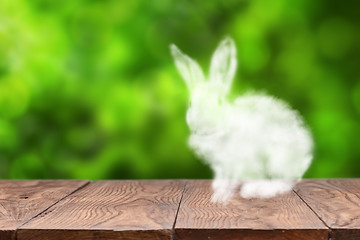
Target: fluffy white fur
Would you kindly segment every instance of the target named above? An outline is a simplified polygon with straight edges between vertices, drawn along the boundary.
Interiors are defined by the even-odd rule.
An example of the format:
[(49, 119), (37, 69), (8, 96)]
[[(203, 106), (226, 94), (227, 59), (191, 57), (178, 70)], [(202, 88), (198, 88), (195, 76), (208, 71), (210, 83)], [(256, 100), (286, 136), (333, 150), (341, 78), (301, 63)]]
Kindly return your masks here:
[(285, 102), (265, 94), (249, 93), (239, 97), (233, 102), (229, 102), (226, 98), (231, 86), (237, 68), (236, 48), (233, 40), (228, 37), (221, 42), (213, 55), (210, 67), (209, 75), (206, 79), (197, 62), (181, 52), (175, 45), (171, 45), (171, 52), (175, 60), (176, 66), (186, 83), (190, 92), (191, 99), (186, 119), (191, 131), (189, 142), (190, 147), (213, 169), (215, 176), (213, 183), (213, 201), (226, 201), (236, 190), (239, 180), (245, 180), (240, 191), (241, 196), (246, 198), (261, 197), (272, 197), (277, 194), (286, 192), (292, 189), (293, 180), (300, 179), (311, 163), (313, 142), (310, 133), (304, 125), (301, 117), (296, 111), (291, 109)]

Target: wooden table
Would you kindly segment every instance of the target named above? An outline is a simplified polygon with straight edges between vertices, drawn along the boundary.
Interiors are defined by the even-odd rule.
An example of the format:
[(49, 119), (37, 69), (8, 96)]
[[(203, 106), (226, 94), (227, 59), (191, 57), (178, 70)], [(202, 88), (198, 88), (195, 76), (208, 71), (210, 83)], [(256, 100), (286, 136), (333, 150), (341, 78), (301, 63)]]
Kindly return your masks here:
[(226, 205), (211, 203), (211, 180), (155, 180), (133, 181), (98, 181), (92, 182), (84, 180), (0, 181), (0, 240), (50, 240), (71, 239), (144, 240), (180, 239), (185, 240), (252, 240), (259, 239), (288, 240), (292, 239), (301, 240), (345, 240), (360, 239), (360, 179), (326, 179), (322, 180), (304, 180), (297, 184), (292, 192), (269, 199), (243, 199), (237, 194)]

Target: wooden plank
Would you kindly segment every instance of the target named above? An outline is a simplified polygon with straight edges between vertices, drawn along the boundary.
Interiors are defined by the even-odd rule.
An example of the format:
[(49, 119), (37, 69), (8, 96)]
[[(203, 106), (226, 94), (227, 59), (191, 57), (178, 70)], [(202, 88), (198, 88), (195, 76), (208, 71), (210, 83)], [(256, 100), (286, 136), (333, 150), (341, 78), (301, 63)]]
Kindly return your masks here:
[(167, 180), (161, 181), (157, 180), (147, 181), (102, 181), (94, 182), (49, 209), (41, 215), (26, 224), (19, 229), (17, 234), (18, 240), (30, 240), (34, 239), (41, 240), (99, 239), (105, 239), (110, 240), (129, 239), (133, 240), (142, 239), (155, 239), (157, 240), (170, 239), (173, 225), (184, 188), (184, 182)]
[(347, 240), (360, 239), (360, 179), (323, 179), (321, 180), (304, 180), (295, 186), (295, 190), (299, 195), (332, 230), (331, 235), (331, 240)]
[(200, 181), (190, 181), (186, 184), (186, 188), (179, 211), (175, 227), (175, 239), (184, 240), (210, 240), (238, 240), (242, 239), (251, 240), (259, 239), (280, 240), (327, 240), (328, 236), (329, 230), (321, 221), (294, 192), (268, 199), (243, 199), (238, 194), (228, 201), (226, 205), (219, 203), (211, 203), (210, 199), (212, 194), (211, 181), (202, 180)]
[(0, 180), (0, 240), (4, 239), (8, 240), (15, 239), (15, 232), (18, 226), (20, 226), (49, 207), (76, 190), (88, 183), (88, 181), (79, 181), (81, 180), (73, 181), (58, 180), (26, 181), (18, 181)]

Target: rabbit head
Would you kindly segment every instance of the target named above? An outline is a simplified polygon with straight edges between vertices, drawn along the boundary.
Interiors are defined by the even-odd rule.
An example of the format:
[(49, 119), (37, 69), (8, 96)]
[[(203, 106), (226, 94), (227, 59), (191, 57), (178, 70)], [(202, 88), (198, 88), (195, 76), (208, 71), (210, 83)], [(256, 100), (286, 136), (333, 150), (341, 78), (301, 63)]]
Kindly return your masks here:
[(230, 89), (236, 71), (237, 63), (235, 42), (227, 36), (219, 45), (213, 54), (210, 66), (209, 75), (206, 79), (202, 70), (196, 61), (183, 53), (175, 45), (171, 45), (171, 52), (174, 58), (176, 67), (185, 81), (190, 93), (190, 106), (187, 113), (187, 122), (191, 130), (199, 134), (210, 134), (215, 133), (224, 127), (227, 114), (226, 111), (228, 108), (228, 103), (225, 99)]

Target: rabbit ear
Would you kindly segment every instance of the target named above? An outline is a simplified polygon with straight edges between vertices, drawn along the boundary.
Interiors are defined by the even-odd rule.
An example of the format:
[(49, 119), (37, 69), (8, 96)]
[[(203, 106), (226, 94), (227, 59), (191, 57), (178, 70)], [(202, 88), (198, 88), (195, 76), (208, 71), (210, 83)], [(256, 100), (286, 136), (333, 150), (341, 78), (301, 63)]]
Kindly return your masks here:
[(232, 38), (226, 37), (219, 45), (214, 53), (211, 61), (210, 70), (210, 81), (214, 83), (218, 86), (221, 93), (223, 95), (227, 94), (230, 90), (231, 84), (235, 74), (237, 65), (236, 52), (236, 47), (234, 42)]
[(196, 84), (204, 81), (204, 75), (198, 63), (186, 55), (182, 53), (178, 47), (173, 44), (170, 46), (172, 55), (175, 61), (175, 64), (179, 72), (185, 81), (190, 90), (192, 90)]

